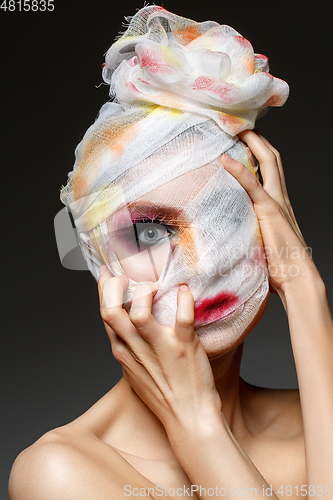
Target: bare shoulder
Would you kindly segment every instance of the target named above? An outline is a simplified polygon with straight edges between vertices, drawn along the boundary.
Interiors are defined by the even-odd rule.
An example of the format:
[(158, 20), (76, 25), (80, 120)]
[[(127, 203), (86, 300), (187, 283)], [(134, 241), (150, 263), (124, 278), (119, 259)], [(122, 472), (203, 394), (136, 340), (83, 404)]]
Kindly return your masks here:
[(304, 433), (302, 414), (300, 396), (298, 389), (266, 389), (262, 392), (261, 396), (263, 400), (271, 410), (271, 416), (272, 418), (271, 427), (274, 428), (276, 433), (279, 438), (292, 440), (297, 439), (303, 439)]
[(273, 389), (254, 386), (246, 383), (246, 395), (244, 399), (244, 404), (247, 413), (250, 417), (255, 433), (270, 435), (278, 440), (301, 438), (303, 435), (303, 424), (300, 397), (298, 389)]
[[(304, 433), (300, 398), (298, 389), (272, 389), (256, 387), (246, 384), (244, 403), (247, 425), (252, 436), (252, 440), (241, 443), (247, 454), (269, 484), (273, 486), (273, 491), (279, 496), (281, 489), (287, 485), (296, 486), (300, 484), (306, 484), (306, 471), (305, 456)], [(270, 450), (270, 459), (267, 461), (267, 450)]]
[(112, 498), (123, 498), (123, 488), (130, 481), (141, 484), (141, 477), (115, 450), (99, 437), (115, 413), (115, 407), (120, 398), (114, 398), (113, 394), (118, 392), (116, 386), (83, 414), (71, 423), (47, 432), (31, 446), (23, 451), (16, 459), (12, 467), (9, 482), (9, 500), (58, 500), (97, 499), (109, 498), (112, 491)]
[(35, 500), (41, 498), (58, 499), (91, 498), (87, 494), (86, 474), (96, 474), (100, 477), (100, 471), (96, 467), (90, 451), (91, 445), (85, 438), (78, 447), (74, 439), (61, 429), (56, 429), (47, 433), (18, 456), (13, 465), (9, 482), (9, 500)]
[(87, 500), (101, 500), (113, 498), (124, 498), (124, 488), (129, 485), (141, 488), (149, 485), (114, 449), (94, 437), (84, 433), (75, 433), (71, 427), (69, 431), (66, 426), (47, 433), (18, 456), (13, 465), (9, 482), (9, 500), (59, 500), (76, 500), (81, 497)]

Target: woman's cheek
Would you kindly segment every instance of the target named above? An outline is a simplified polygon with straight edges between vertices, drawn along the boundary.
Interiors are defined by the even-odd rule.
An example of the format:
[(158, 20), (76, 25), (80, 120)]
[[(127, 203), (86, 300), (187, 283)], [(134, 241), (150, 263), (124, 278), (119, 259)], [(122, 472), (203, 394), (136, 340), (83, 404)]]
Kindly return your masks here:
[(158, 281), (170, 255), (170, 243), (168, 239), (167, 241), (141, 250), (140, 251), (125, 247), (113, 242), (113, 246), (125, 274), (132, 280), (136, 282), (154, 281)]

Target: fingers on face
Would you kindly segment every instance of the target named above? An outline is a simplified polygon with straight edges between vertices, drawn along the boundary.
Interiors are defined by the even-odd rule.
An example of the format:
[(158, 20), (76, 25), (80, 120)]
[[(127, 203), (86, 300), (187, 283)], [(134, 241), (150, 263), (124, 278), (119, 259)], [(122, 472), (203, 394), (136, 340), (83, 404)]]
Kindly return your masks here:
[(280, 156), (277, 150), (271, 146), (269, 142), (259, 134), (249, 130), (248, 130), (239, 135), (241, 140), (247, 144), (260, 164), (260, 169), (263, 180), (263, 186), (266, 192), (282, 207), (285, 203), (284, 187), (285, 183)]
[(287, 190), (284, 172), (280, 153), (273, 147), (267, 139), (258, 132), (256, 132), (258, 136), (271, 150), (275, 155), (278, 169), (281, 183), (281, 187), (284, 199), (287, 205), (290, 204), (289, 198)]
[[(152, 303), (152, 290), (154, 290), (151, 285), (140, 285), (136, 290), (134, 295), (130, 313), (130, 319), (132, 323), (139, 332), (142, 337), (154, 348), (160, 348), (168, 345), (168, 340), (163, 333), (163, 328), (156, 321), (152, 315), (151, 311)], [(196, 335), (194, 331), (194, 302), (192, 293), (186, 285), (182, 285), (178, 291), (177, 296), (177, 303), (176, 320), (174, 329), (174, 333), (177, 338), (182, 341), (187, 341), (192, 340)], [(167, 335), (172, 343), (173, 333), (170, 328)]]
[(130, 321), (139, 332), (141, 336), (151, 343), (158, 334), (160, 326), (156, 321), (152, 315), (152, 302), (153, 294), (158, 290), (158, 284), (153, 283), (139, 285), (135, 290), (129, 315)]
[(113, 277), (109, 271), (105, 266), (101, 266), (100, 271), (100, 276), (98, 282), (98, 289), (101, 308), (109, 309), (110, 308), (121, 308), (123, 303), (123, 293), (126, 288), (128, 284), (128, 280), (127, 276), (119, 276)]
[(110, 329), (120, 332), (121, 331), (127, 332), (130, 324), (127, 314), (122, 307), (123, 303), (123, 294), (128, 284), (128, 278), (125, 276), (112, 277), (111, 273), (106, 269), (102, 269), (98, 283), (98, 288), (100, 304), (100, 313), (106, 327), (107, 332), (110, 338)]
[(186, 285), (182, 285), (178, 290), (177, 297), (177, 306), (175, 328), (175, 332), (178, 338), (184, 341), (191, 341), (196, 335), (194, 331), (194, 301), (193, 296), (190, 290)]
[[(295, 215), (289, 199), (280, 153), (272, 146), (268, 140), (259, 133), (247, 130), (240, 135), (241, 139), (246, 142), (257, 158), (259, 162), (264, 182), (264, 188), (269, 195), (277, 202), (296, 232), (305, 244), (303, 236), (297, 223)], [(261, 156), (261, 152), (266, 148), (267, 155)]]
[[(166, 339), (162, 332), (163, 328), (157, 322), (152, 314), (152, 298), (159, 286), (155, 283), (150, 283), (138, 285), (134, 293), (129, 314), (123, 309), (123, 294), (129, 279), (125, 276), (112, 277), (108, 270), (104, 270), (100, 275), (98, 285), (101, 315), (111, 342), (114, 357), (124, 365), (125, 359), (135, 351), (135, 347), (141, 347), (147, 343), (153, 348), (161, 348), (161, 344), (167, 344)], [(181, 286), (177, 295), (177, 307), (175, 327), (174, 331), (177, 338), (182, 341), (193, 340), (196, 335), (193, 328), (194, 320), (194, 300), (191, 292), (185, 284)], [(172, 333), (170, 328), (169, 335), (171, 341)]]
[(98, 287), (100, 302), (100, 312), (110, 339), (121, 349), (121, 344), (118, 343), (112, 332), (116, 332), (127, 345), (132, 348), (134, 342), (142, 344), (141, 340), (150, 338), (156, 333), (158, 328), (160, 327), (151, 314), (152, 298), (153, 293), (159, 288), (155, 283), (139, 285), (135, 290), (129, 315), (123, 308), (123, 294), (128, 284), (128, 278), (125, 276), (119, 276), (113, 277), (107, 269), (101, 269)]
[(128, 284), (128, 278), (124, 276), (113, 277), (106, 269), (101, 271), (98, 285), (101, 315), (105, 325), (106, 330), (110, 340), (113, 355), (121, 364), (126, 370), (133, 371), (137, 363), (142, 364), (135, 353), (136, 350), (142, 351), (146, 347), (146, 343), (137, 332), (128, 315), (122, 307), (123, 301), (123, 293)]
[(264, 204), (269, 204), (274, 201), (272, 199), (260, 183), (256, 176), (255, 176), (241, 163), (228, 157), (225, 153), (222, 157), (222, 162), (226, 170), (234, 176), (241, 185), (247, 192), (255, 204), (260, 205)]
[(296, 233), (297, 231), (300, 237), (304, 242), (304, 239), (297, 223), (296, 219), (289, 197), (287, 190), (284, 172), (282, 165), (282, 162), (280, 154), (269, 142), (267, 139), (257, 132), (257, 134), (268, 147), (273, 151), (276, 156), (278, 169), (279, 169), (279, 173), (281, 181), (281, 187), (286, 209), (288, 209), (284, 211), (291, 223), (294, 226)]
[(275, 216), (283, 214), (289, 222), (298, 236), (305, 244), (304, 239), (297, 223), (289, 198), (286, 187), (285, 178), (282, 166), (281, 158), (279, 152), (271, 145), (267, 139), (257, 132), (247, 130), (239, 134), (240, 139), (248, 145), (254, 155), (260, 163), (260, 169), (263, 180), (263, 185), (260, 190), (259, 182), (253, 179), (254, 176), (244, 167), (242, 168), (240, 163), (233, 160), (231, 163), (226, 162), (225, 154), (222, 157), (222, 162), (225, 167), (238, 181), (248, 193), (254, 202), (258, 204), (265, 203), (266, 214)]

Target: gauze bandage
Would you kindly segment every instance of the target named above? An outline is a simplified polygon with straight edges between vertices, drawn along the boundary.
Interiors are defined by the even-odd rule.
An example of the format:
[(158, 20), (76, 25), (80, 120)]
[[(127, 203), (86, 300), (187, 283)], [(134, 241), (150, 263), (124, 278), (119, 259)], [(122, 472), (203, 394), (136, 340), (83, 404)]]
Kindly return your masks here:
[(254, 318), (268, 292), (267, 268), (258, 224), (249, 196), (234, 178), (224, 170), (220, 158), (223, 152), (240, 161), (255, 175), (256, 163), (248, 148), (238, 140), (237, 133), (253, 127), (256, 119), (269, 106), (281, 106), (288, 97), (288, 84), (268, 74), (268, 62), (265, 56), (254, 54), (252, 46), (233, 29), (213, 22), (198, 23), (172, 14), (157, 6), (150, 6), (142, 9), (132, 18), (126, 31), (108, 50), (102, 74), (114, 99), (102, 107), (96, 121), (87, 131), (76, 151), (76, 161), (66, 186), (62, 189), (61, 198), (73, 215), (82, 252), (93, 275), (98, 279), (99, 267), (105, 263), (113, 275), (126, 274), (131, 278), (124, 301), (129, 305), (137, 283), (152, 280), (157, 280), (160, 286), (153, 303), (153, 314), (161, 325), (174, 326), (177, 292), (179, 284), (188, 283), (195, 300), (195, 327), (205, 348), (212, 353), (234, 345)]

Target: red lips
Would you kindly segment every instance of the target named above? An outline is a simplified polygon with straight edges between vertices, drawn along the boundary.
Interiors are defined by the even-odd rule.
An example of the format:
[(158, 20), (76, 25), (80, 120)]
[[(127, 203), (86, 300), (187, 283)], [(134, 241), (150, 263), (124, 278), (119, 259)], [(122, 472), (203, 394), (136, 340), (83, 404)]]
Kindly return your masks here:
[(230, 292), (222, 292), (212, 298), (207, 298), (195, 304), (195, 325), (206, 323), (210, 323), (218, 320), (224, 317), (234, 310), (237, 305), (240, 304), (240, 299), (234, 293)]

